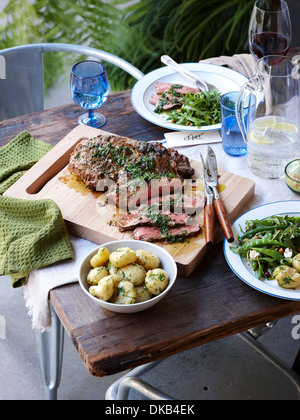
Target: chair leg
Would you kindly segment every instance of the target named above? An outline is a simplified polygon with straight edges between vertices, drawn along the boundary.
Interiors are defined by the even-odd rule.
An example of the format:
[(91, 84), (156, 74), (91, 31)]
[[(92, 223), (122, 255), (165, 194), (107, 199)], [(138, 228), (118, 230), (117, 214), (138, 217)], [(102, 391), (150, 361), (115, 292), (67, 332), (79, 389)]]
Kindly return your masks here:
[(176, 399), (154, 387), (142, 380), (138, 378), (132, 377), (124, 377), (120, 382), (117, 394), (117, 400), (128, 400), (128, 396), (130, 389), (134, 389), (149, 399), (154, 400), (174, 400)]
[(39, 353), (45, 388), (45, 399), (49, 401), (57, 400), (57, 393), (60, 382), (63, 357), (64, 329), (52, 306), (51, 305), (52, 327), (49, 332), (43, 332), (37, 331), (36, 334), (37, 344)]
[(247, 331), (256, 339), (257, 339), (266, 333), (274, 327), (277, 323), (277, 321), (273, 321), (275, 322), (270, 322), (258, 327), (253, 328)]

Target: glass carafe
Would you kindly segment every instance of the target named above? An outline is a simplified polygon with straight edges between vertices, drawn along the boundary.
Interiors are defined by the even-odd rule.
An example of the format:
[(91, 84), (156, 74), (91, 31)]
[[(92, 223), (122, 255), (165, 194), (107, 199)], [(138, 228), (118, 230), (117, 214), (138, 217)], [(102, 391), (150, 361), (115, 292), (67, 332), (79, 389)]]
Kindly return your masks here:
[[(236, 115), (244, 140), (247, 144), (247, 158), (248, 164), (253, 173), (263, 178), (271, 179), (284, 177), (284, 171), (286, 164), (300, 156), (300, 121), (299, 62), (289, 57), (271, 55), (260, 59), (257, 63), (254, 75), (240, 90), (236, 104)], [(246, 100), (248, 105), (248, 119), (246, 125), (243, 113)]]

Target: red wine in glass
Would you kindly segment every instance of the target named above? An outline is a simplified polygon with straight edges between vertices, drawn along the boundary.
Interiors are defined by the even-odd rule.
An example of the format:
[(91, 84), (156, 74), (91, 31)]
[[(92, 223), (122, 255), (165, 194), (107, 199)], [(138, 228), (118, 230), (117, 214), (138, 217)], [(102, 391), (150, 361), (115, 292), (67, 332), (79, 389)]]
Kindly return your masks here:
[(287, 3), (283, 0), (257, 0), (254, 6), (249, 26), (249, 45), (250, 51), (256, 60), (269, 55), (279, 55), (286, 56), (290, 48), (292, 31), (290, 16)]
[(286, 56), (290, 48), (290, 44), (289, 39), (285, 36), (281, 34), (274, 32), (262, 32), (264, 33), (259, 33), (252, 35), (252, 41), (250, 45), (251, 52), (257, 57), (261, 58), (268, 55), (281, 55)]

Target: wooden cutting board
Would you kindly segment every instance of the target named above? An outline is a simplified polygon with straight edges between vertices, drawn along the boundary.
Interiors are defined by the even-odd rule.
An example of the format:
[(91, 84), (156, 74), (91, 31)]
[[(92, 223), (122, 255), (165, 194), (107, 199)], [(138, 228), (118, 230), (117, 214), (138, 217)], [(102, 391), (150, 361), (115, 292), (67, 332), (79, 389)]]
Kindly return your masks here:
[[(64, 138), (45, 156), (11, 187), (6, 191), (5, 195), (17, 198), (34, 200), (48, 198), (56, 202), (60, 208), (68, 229), (71, 234), (99, 244), (115, 240), (132, 239), (132, 232), (121, 232), (115, 227), (109, 225), (114, 210), (109, 206), (103, 206), (103, 194), (92, 192), (81, 182), (69, 173), (66, 167), (71, 153), (78, 142), (87, 137), (90, 138), (106, 132), (93, 128), (79, 125)], [(220, 195), (225, 204), (231, 220), (234, 221), (239, 215), (246, 204), (254, 195), (255, 186), (253, 181), (227, 172), (220, 172), (219, 183), (221, 187)], [(178, 266), (179, 274), (186, 277), (192, 273), (206, 253), (207, 249), (203, 229), (201, 233), (182, 244), (159, 244), (164, 248), (174, 257)], [(192, 165), (195, 170), (194, 179), (202, 180), (202, 164), (193, 160)]]

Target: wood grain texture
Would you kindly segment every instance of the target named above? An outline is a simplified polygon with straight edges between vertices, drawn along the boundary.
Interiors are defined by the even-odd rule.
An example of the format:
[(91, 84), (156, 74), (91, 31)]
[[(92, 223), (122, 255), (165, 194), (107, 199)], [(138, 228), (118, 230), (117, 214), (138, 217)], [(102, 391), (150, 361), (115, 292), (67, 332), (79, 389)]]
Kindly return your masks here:
[[(1, 146), (7, 143), (22, 131), (27, 130), (35, 137), (48, 142), (53, 145), (57, 144), (64, 137), (74, 128), (78, 125), (77, 120), (79, 116), (83, 114), (83, 110), (74, 104), (70, 104), (61, 107), (53, 108), (38, 113), (30, 114), (0, 122)], [(126, 91), (110, 94), (106, 103), (101, 108), (101, 112), (107, 117), (107, 122), (105, 126), (105, 131), (114, 132), (122, 136), (127, 136), (139, 140), (159, 140), (164, 138), (164, 133), (168, 131), (152, 124), (139, 116), (132, 107), (130, 97), (130, 91)]]
[(212, 246), (215, 242), (216, 221), (216, 215), (215, 210), (213, 204), (207, 204), (204, 211), (204, 219), (205, 237), (206, 243), (208, 246)]
[(231, 221), (232, 219), (228, 213), (226, 207), (221, 198), (219, 198), (214, 200), (214, 208), (224, 235), (228, 242), (233, 242), (234, 240), (234, 236), (231, 227)]
[(51, 292), (51, 302), (63, 323), (87, 369), (93, 375), (99, 377), (109, 375), (207, 343), (283, 317), (287, 314), (298, 313), (300, 309), (299, 302), (292, 302), (274, 298), (260, 293), (250, 288), (233, 275), (229, 267), (225, 264), (221, 245), (216, 245), (207, 255), (205, 262), (201, 262), (194, 274), (187, 279), (179, 277), (166, 299), (143, 313), (125, 315), (112, 313), (93, 303), (81, 290), (78, 283), (59, 288)]
[[(7, 196), (32, 200), (43, 199), (52, 199), (59, 206), (70, 233), (96, 243), (100, 244), (114, 240), (133, 239), (133, 231), (120, 232), (118, 228), (110, 226), (110, 222), (119, 209), (112, 205), (105, 204), (105, 194), (91, 192), (79, 179), (73, 179), (66, 166), (75, 147), (81, 140), (111, 133), (82, 125), (76, 127), (69, 133), (49, 152), (9, 189), (5, 192)], [(228, 209), (229, 220), (234, 221), (238, 216), (241, 208), (253, 197), (255, 185), (253, 181), (236, 175), (220, 171), (219, 181), (223, 191), (220, 195), (224, 197), (224, 204)], [(193, 271), (207, 252), (207, 248), (203, 228), (198, 235), (190, 238), (183, 243), (165, 244), (161, 241), (157, 243), (174, 257), (177, 263), (179, 274), (188, 277)], [(203, 190), (202, 177), (202, 166), (200, 162), (193, 161), (191, 164), (195, 171), (194, 179), (199, 190)], [(195, 223), (203, 225), (203, 210), (197, 214)], [(215, 223), (212, 228), (213, 233), (215, 229)]]
[[(50, 300), (87, 369), (91, 374), (99, 377), (109, 375), (201, 345), (293, 314), (300, 313), (300, 303), (276, 298), (262, 294), (243, 283), (230, 269), (225, 260), (221, 244), (212, 246), (205, 258), (188, 278), (179, 277), (167, 298), (152, 308), (135, 316), (112, 313), (102, 309), (88, 298), (77, 283), (56, 288), (50, 292)], [(0, 147), (25, 129), (31, 132), (35, 137), (55, 145), (77, 126), (77, 118), (83, 111), (74, 105), (68, 105), (38, 113), (0, 122)], [(105, 130), (140, 140), (162, 140), (165, 130), (142, 119), (133, 109), (130, 102), (130, 91), (110, 95), (108, 101), (101, 109), (108, 119)], [(229, 185), (233, 181), (226, 176), (223, 181)], [(241, 212), (245, 204), (241, 202), (236, 211)], [(227, 200), (226, 188), (222, 193), (222, 199)], [(231, 206), (229, 202), (228, 212)]]

